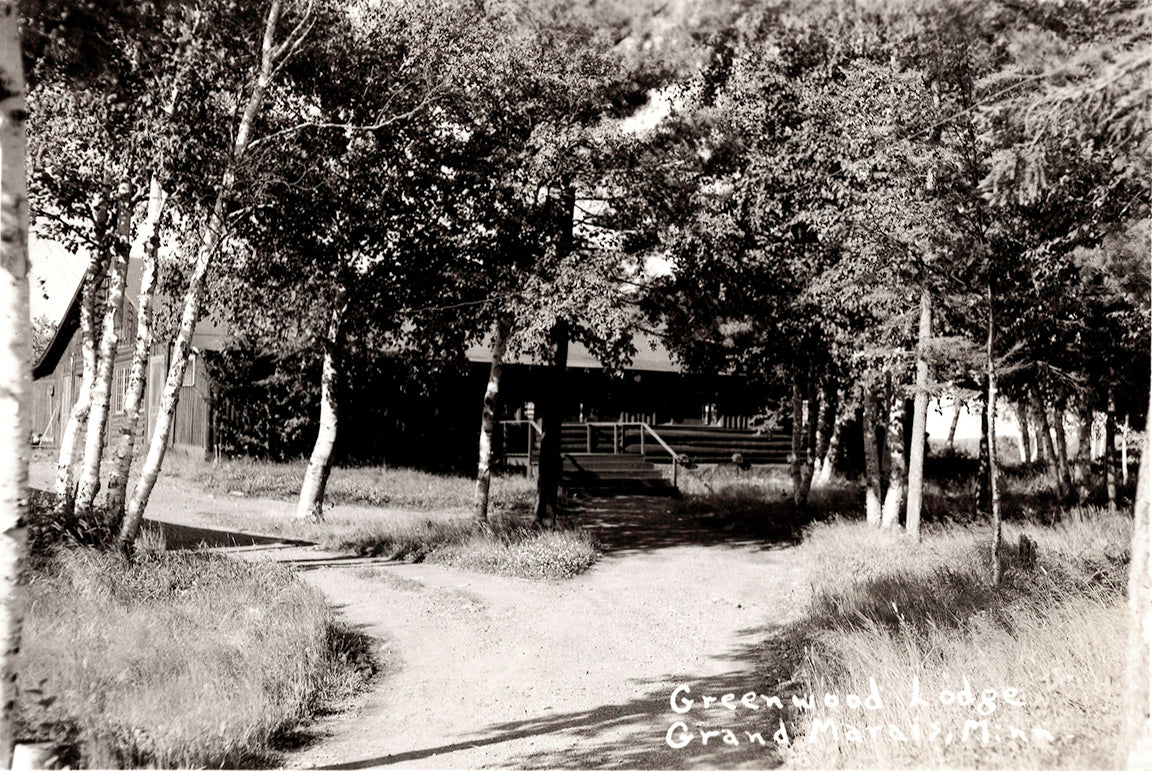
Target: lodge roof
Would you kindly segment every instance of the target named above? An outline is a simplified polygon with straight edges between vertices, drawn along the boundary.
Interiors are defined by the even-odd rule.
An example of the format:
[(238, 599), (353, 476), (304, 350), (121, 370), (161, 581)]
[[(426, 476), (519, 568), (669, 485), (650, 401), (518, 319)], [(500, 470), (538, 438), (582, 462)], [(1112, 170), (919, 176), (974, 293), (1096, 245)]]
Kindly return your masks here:
[[(637, 330), (632, 337), (636, 353), (626, 370), (633, 371), (682, 373), (683, 369), (673, 361), (669, 352), (658, 337), (648, 332)], [(603, 365), (598, 358), (581, 343), (574, 341), (569, 344), (568, 368), (602, 369)], [(471, 345), (464, 354), (468, 361), (482, 363), (491, 361), (491, 336), (487, 335), (482, 341)], [(519, 354), (506, 357), (505, 362), (509, 364), (531, 365), (541, 363), (529, 355)]]

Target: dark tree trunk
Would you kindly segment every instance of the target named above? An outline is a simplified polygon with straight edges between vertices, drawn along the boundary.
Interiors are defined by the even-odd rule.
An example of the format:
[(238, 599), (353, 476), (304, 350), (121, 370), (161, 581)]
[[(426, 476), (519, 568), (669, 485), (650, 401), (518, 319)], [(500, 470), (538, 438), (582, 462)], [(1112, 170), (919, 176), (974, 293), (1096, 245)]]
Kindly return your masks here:
[(1053, 476), (1059, 498), (1063, 501), (1068, 495), (1068, 490), (1065, 484), (1064, 474), (1060, 470), (1059, 458), (1054, 445), (1052, 429), (1048, 417), (1046, 408), (1039, 396), (1034, 394), (1033, 398), (1034, 412), (1039, 418), (1042, 444), (1047, 465)]
[(1056, 405), (1053, 410), (1056, 459), (1059, 473), (1063, 481), (1065, 489), (1071, 492), (1073, 486), (1069, 462), (1065, 424), (1065, 412), (1062, 406)]
[(1116, 427), (1116, 415), (1114, 394), (1111, 386), (1109, 385), (1105, 429), (1104, 466), (1104, 477), (1109, 511), (1117, 510), (1117, 485), (1115, 441)]
[(993, 535), (991, 547), (991, 572), (993, 585), (1000, 585), (1002, 578), (1001, 548), (1002, 544), (1001, 511), (998, 478), (998, 464), (996, 448), (996, 410), (997, 394), (994, 352), (994, 320), (992, 300), (992, 288), (989, 284), (988, 292), (989, 310), (987, 340), (987, 379), (989, 479)]
[(563, 397), (569, 345), (569, 322), (558, 318), (550, 333), (550, 364), (547, 390), (541, 424), (542, 432), (537, 482), (537, 495), (535, 513), (538, 522), (549, 520), (555, 522), (559, 483), (562, 471), (561, 442), (562, 421), (565, 407)]
[(976, 502), (976, 516), (991, 516), (990, 464), (989, 447), (989, 430), (988, 407), (985, 393), (985, 398), (981, 410), (981, 434), (979, 446), (978, 476)]

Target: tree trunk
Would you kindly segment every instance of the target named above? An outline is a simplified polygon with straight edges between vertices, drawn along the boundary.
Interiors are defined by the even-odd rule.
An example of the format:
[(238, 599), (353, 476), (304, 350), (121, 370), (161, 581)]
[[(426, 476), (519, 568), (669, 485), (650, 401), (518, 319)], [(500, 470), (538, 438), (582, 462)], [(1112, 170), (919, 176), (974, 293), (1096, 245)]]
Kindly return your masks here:
[(547, 520), (556, 521), (556, 510), (558, 499), (558, 490), (562, 471), (561, 438), (564, 403), (563, 399), (569, 342), (569, 325), (567, 319), (558, 319), (550, 332), (551, 363), (548, 390), (545, 398), (537, 482), (537, 495), (535, 514), (537, 521), (542, 523)]
[[(805, 388), (802, 376), (797, 373), (793, 377), (793, 398), (792, 403), (793, 421), (791, 455), (791, 474), (793, 486), (793, 501), (797, 512), (806, 510), (813, 471), (813, 421), (811, 413), (814, 406), (810, 398), (807, 416), (804, 410), (804, 400)], [(809, 385), (807, 389), (810, 395), (814, 389)]]
[(1108, 506), (1109, 511), (1117, 511), (1117, 492), (1115, 438), (1115, 402), (1112, 387), (1109, 385), (1105, 429), (1104, 464), (1104, 475)]
[(1121, 429), (1121, 453), (1120, 457), (1121, 475), (1122, 485), (1127, 486), (1129, 482), (1129, 458), (1128, 451), (1130, 431), (1130, 416), (1126, 414), (1124, 422)]
[(1001, 506), (998, 479), (998, 465), (996, 441), (996, 412), (997, 394), (994, 353), (994, 322), (992, 289), (990, 284), (988, 290), (989, 311), (986, 355), (987, 359), (987, 382), (989, 466), (989, 485), (991, 500), (992, 522), (992, 584), (999, 586), (1002, 578), (1002, 567), (1000, 554), (1002, 543)]
[(885, 495), (881, 523), (882, 529), (891, 529), (899, 526), (900, 513), (904, 505), (906, 476), (903, 436), (904, 410), (904, 400), (897, 398), (890, 402), (887, 445), (890, 462), (888, 488)]
[(1032, 462), (1034, 458), (1034, 449), (1032, 439), (1030, 422), (1028, 418), (1028, 413), (1026, 404), (1022, 403), (1015, 403), (1013, 407), (1018, 419), (1019, 429), (1019, 435), (1018, 442), (1020, 458), (1022, 464), (1028, 464)]
[(146, 237), (142, 254), (141, 281), (137, 304), (137, 319), (135, 341), (128, 390), (124, 402), (124, 416), (119, 428), (119, 435), (112, 469), (109, 476), (105, 507), (110, 521), (122, 522), (130, 467), (134, 456), (135, 441), (144, 405), (144, 392), (153, 337), (152, 320), (152, 309), (157, 276), (157, 256), (160, 239), (160, 220), (165, 198), (157, 179), (154, 175), (150, 183), (148, 206), (144, 230)]
[(1036, 459), (1046, 466), (1051, 464), (1053, 456), (1053, 445), (1050, 439), (1050, 431), (1045, 433), (1045, 427), (1050, 428), (1047, 418), (1039, 399), (1033, 395), (1031, 413), (1031, 422), (1034, 434), (1033, 442), (1036, 454)]
[(920, 526), (923, 492), (923, 478), (926, 449), (926, 427), (928, 404), (928, 382), (929, 368), (926, 348), (932, 335), (931, 296), (926, 286), (921, 293), (921, 306), (914, 410), (908, 472), (908, 493), (906, 513), (906, 529), (915, 541), (920, 541)]
[(1056, 462), (1065, 487), (1070, 493), (1073, 487), (1068, 454), (1065, 420), (1066, 416), (1065, 410), (1058, 403), (1053, 409)]
[(846, 403), (846, 395), (843, 389), (838, 389), (835, 401), (836, 405), (834, 423), (821, 466), (818, 481), (822, 484), (829, 483), (834, 473), (836, 464), (839, 458), (841, 438), (844, 426), (851, 420), (853, 411), (850, 404)]
[(955, 455), (955, 436), (962, 409), (964, 406), (963, 402), (957, 399), (954, 404), (953, 416), (951, 421), (946, 443), (946, 451), (948, 455)]
[(474, 500), (474, 518), (481, 522), (487, 521), (488, 515), (494, 429), (496, 409), (505, 351), (511, 324), (507, 317), (499, 317), (493, 326), (492, 356), (489, 377), (483, 400), (481, 429), (479, 439), (478, 467)]
[(830, 443), (836, 415), (836, 390), (825, 384), (820, 388), (820, 403), (818, 417), (815, 426), (814, 458), (812, 466), (813, 475), (818, 478), (823, 476), (823, 468)]
[(870, 526), (880, 527), (882, 506), (881, 499), (881, 468), (876, 428), (877, 420), (876, 397), (875, 391), (870, 385), (864, 384), (862, 396), (862, 422), (865, 465), (866, 521)]
[[(106, 254), (102, 248), (96, 248), (90, 258), (81, 284), (80, 322), (82, 377), (68, 421), (62, 434), (58, 457), (55, 487), (55, 513), (59, 516), (72, 513), (74, 507), (76, 452), (79, 437), (85, 434), (90, 408), (93, 384), (96, 376), (97, 358), (95, 331), (95, 318), (96, 296), (105, 275)], [(97, 219), (97, 231), (102, 227), (99, 213)], [(102, 218), (106, 219), (106, 204)], [(104, 238), (98, 235), (98, 242)]]
[(981, 434), (979, 446), (979, 453), (976, 504), (976, 517), (983, 515), (991, 516), (990, 464), (989, 447), (989, 427), (987, 397), (987, 383), (985, 378), (983, 404), (981, 410)]
[(348, 292), (343, 281), (337, 289), (325, 336), (322, 369), (321, 396), (321, 408), (318, 433), (304, 477), (295, 514), (295, 518), (318, 522), (323, 521), (323, 507), (326, 485), (331, 469), (332, 454), (338, 431), (343, 328), (344, 318), (348, 304)]
[(82, 517), (90, 514), (100, 485), (100, 474), (106, 437), (116, 359), (118, 353), (130, 247), (134, 186), (128, 182), (123, 182), (118, 190), (116, 205), (115, 232), (111, 255), (112, 259), (109, 271), (109, 285), (102, 325), (98, 363), (91, 393), (91, 404), (88, 418), (82, 467), (75, 502), (75, 512)]
[(1080, 423), (1077, 434), (1077, 446), (1074, 460), (1076, 479), (1078, 483), (1082, 484), (1089, 478), (1092, 452), (1092, 429), (1094, 414), (1092, 410), (1082, 408), (1079, 417)]
[(1040, 421), (1040, 430), (1046, 461), (1049, 468), (1053, 475), (1059, 497), (1062, 501), (1067, 497), (1069, 492), (1065, 484), (1064, 476), (1060, 471), (1058, 455), (1054, 447), (1052, 431), (1047, 414), (1047, 410), (1037, 394), (1033, 394), (1034, 411)]
[(0, 91), (0, 582), (0, 630), (3, 658), (0, 664), (0, 767), (7, 768), (11, 765), (19, 652), (23, 620), (23, 594), (22, 581), (28, 511), (32, 392), (31, 381), (31, 324), (29, 298), (27, 234), (29, 218), (25, 160), (26, 145), (25, 134), (26, 104), (17, 3), (7, 0), (0, 4)]
[[(1152, 431), (1146, 431), (1138, 475), (1128, 585), (1128, 630), (1127, 687), (1124, 704), (1125, 734), (1124, 746), (1127, 750), (1128, 768), (1147, 768), (1152, 757), (1152, 715), (1149, 683), (1152, 679), (1152, 561), (1149, 557), (1152, 543), (1152, 529), (1150, 525), (1150, 502), (1152, 496)], [(1150, 397), (1148, 416), (1152, 414), (1152, 391)]]
[(186, 369), (193, 335), (199, 316), (206, 275), (219, 247), (226, 224), (225, 210), (236, 184), (237, 166), (244, 156), (250, 142), (252, 129), (272, 79), (278, 56), (275, 45), (275, 37), (280, 18), (281, 0), (272, 0), (266, 17), (258, 69), (235, 136), (231, 157), (223, 174), (211, 214), (206, 223), (185, 297), (179, 330), (172, 351), (172, 358), (144, 463), (125, 516), (121, 539), (126, 549), (133, 542), (157, 479), (168, 447), (169, 435)]
[(805, 436), (803, 416), (803, 393), (798, 374), (794, 374), (793, 379), (791, 444), (789, 459), (794, 504), (798, 509), (801, 505), (802, 467), (803, 444)]

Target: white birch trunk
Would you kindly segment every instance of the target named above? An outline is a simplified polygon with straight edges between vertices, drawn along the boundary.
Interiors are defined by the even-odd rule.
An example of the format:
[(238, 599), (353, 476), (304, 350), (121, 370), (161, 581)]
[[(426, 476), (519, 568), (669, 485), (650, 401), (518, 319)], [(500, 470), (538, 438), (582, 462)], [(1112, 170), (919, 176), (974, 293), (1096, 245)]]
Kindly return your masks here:
[(260, 110), (272, 79), (276, 56), (275, 39), (282, 5), (280, 0), (273, 0), (270, 5), (264, 28), (259, 66), (234, 139), (232, 156), (224, 172), (212, 211), (205, 226), (187, 291), (177, 337), (173, 345), (172, 358), (144, 464), (127, 509), (120, 537), (124, 548), (130, 548), (137, 533), (168, 448), (169, 435), (188, 361), (192, 338), (199, 316), (206, 275), (219, 246), (225, 226), (225, 205), (231, 197), (236, 181), (236, 166), (242, 159), (249, 145), (254, 122)]
[(921, 311), (919, 323), (919, 338), (912, 438), (909, 452), (908, 487), (906, 513), (906, 530), (916, 541), (920, 541), (920, 526), (923, 492), (923, 476), (926, 451), (926, 427), (928, 404), (928, 380), (929, 370), (926, 348), (932, 333), (932, 314), (931, 295), (926, 287), (921, 291)]
[(882, 498), (881, 465), (876, 431), (877, 419), (877, 410), (875, 388), (865, 384), (863, 392), (863, 415), (862, 420), (865, 462), (866, 466), (866, 522), (873, 527), (880, 527), (882, 513)]
[(323, 506), (326, 484), (330, 473), (332, 453), (337, 438), (339, 415), (338, 394), (341, 372), (341, 346), (343, 323), (348, 301), (346, 288), (342, 284), (338, 289), (330, 316), (324, 344), (321, 389), (321, 411), (317, 438), (304, 477), (295, 513), (296, 519), (305, 519), (317, 522), (323, 521)]
[(483, 522), (488, 520), (488, 514), (495, 412), (502, 372), (503, 363), (510, 326), (506, 318), (501, 317), (494, 323), (492, 357), (489, 377), (483, 400), (481, 429), (479, 439), (479, 450), (477, 476), (474, 500), (474, 519)]
[(17, 2), (6, 0), (0, 3), (0, 101), (0, 583), (0, 632), (4, 659), (0, 663), (0, 768), (11, 765), (17, 665), (23, 619), (23, 592), (20, 581), (25, 551), (31, 428), (31, 325), (29, 299), (27, 238), (29, 218), (25, 166), (25, 135), (26, 103)]
[(820, 468), (820, 472), (818, 480), (820, 484), (827, 484), (831, 481), (839, 455), (843, 429), (850, 420), (854, 411), (854, 406), (846, 403), (846, 395), (842, 388), (837, 394), (835, 419), (831, 435), (829, 439), (826, 453)]
[(885, 496), (880, 526), (884, 529), (891, 529), (899, 526), (900, 513), (904, 506), (906, 477), (903, 434), (904, 408), (903, 398), (893, 398), (890, 403), (887, 439), (887, 446), (889, 461), (889, 473), (888, 488)]
[(124, 417), (121, 422), (113, 465), (108, 481), (105, 507), (109, 518), (114, 522), (122, 519), (127, 490), (127, 480), (134, 453), (136, 436), (142, 412), (149, 357), (153, 339), (152, 310), (157, 274), (157, 255), (160, 238), (160, 220), (165, 198), (157, 179), (154, 175), (150, 183), (147, 215), (144, 228), (146, 236), (142, 255), (141, 282), (137, 304), (137, 324), (129, 384), (124, 403)]
[(104, 448), (115, 366), (119, 345), (131, 231), (133, 186), (125, 182), (119, 189), (117, 198), (116, 231), (109, 274), (109, 289), (104, 313), (97, 370), (91, 393), (91, 405), (88, 417), (83, 464), (75, 501), (75, 509), (78, 515), (83, 516), (91, 512), (100, 483), (100, 472)]
[(79, 333), (81, 341), (82, 375), (76, 397), (62, 435), (58, 456), (55, 486), (55, 508), (58, 515), (72, 513), (74, 503), (76, 451), (79, 437), (84, 435), (90, 410), (92, 388), (96, 373), (97, 359), (95, 333), (95, 302), (97, 290), (104, 277), (105, 261), (102, 249), (96, 249), (91, 257), (82, 282), (81, 292)]

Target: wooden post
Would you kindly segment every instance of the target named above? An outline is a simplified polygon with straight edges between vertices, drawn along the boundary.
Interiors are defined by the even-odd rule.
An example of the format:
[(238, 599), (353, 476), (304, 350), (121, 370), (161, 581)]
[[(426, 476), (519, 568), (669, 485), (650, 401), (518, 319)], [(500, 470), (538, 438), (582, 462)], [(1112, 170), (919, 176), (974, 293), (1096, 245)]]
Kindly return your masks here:
[(641, 424), (640, 429), (640, 454), (642, 458), (646, 458), (645, 445), (645, 437), (646, 431), (645, 424)]
[(526, 471), (527, 477), (531, 479), (533, 476), (532, 466), (533, 446), (533, 430), (534, 426), (530, 420), (527, 424), (527, 454)]
[(619, 432), (620, 424), (613, 424), (613, 454), (619, 454)]
[(592, 428), (590, 424), (586, 422), (586, 451), (588, 454), (592, 454)]

